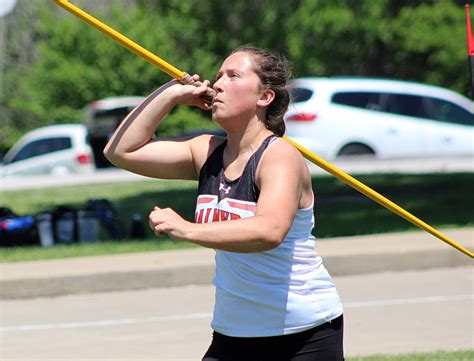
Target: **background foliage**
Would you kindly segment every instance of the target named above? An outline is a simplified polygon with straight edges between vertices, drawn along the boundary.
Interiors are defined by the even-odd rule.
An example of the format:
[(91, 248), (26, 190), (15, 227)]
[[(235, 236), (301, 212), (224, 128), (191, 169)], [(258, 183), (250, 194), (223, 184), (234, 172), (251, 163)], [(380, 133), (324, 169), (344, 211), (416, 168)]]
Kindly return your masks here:
[[(114, 0), (100, 1), (74, 0), (74, 3), (179, 68), (212, 80), (223, 58), (236, 46), (247, 43), (276, 50), (286, 55), (293, 64), (295, 76), (338, 76), (342, 75), (373, 76), (412, 80), (446, 87), (463, 94), (468, 95), (468, 75), (466, 48), (464, 0), (295, 0), (281, 1), (259, 0), (234, 0), (231, 5), (221, 0)], [(43, 0), (18, 0), (14, 12), (3, 19), (6, 31), (5, 71), (2, 97), (0, 101), (0, 153), (10, 146), (26, 131), (43, 125), (65, 122), (80, 122), (84, 106), (92, 100), (114, 95), (145, 95), (169, 80), (168, 76), (49, 1)], [(184, 108), (172, 114), (177, 121), (169, 120), (165, 130), (170, 133), (187, 128), (209, 126), (208, 116), (196, 110)]]

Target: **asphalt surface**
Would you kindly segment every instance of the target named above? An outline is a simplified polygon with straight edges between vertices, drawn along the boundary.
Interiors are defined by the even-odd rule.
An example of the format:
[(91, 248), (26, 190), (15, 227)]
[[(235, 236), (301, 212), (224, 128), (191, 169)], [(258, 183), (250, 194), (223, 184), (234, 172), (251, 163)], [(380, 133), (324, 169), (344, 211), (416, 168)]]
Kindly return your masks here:
[[(0, 301), (2, 313), (0, 332), (1, 349), (0, 356), (1, 360), (130, 360), (191, 361), (200, 360), (211, 340), (210, 324), (214, 299), (214, 288), (210, 285), (190, 285), (185, 286), (118, 292), (93, 293), (46, 298)], [(386, 272), (333, 277), (344, 306), (345, 338), (345, 356), (463, 350), (474, 349), (473, 338), (473, 274), (471, 266), (410, 271)]]

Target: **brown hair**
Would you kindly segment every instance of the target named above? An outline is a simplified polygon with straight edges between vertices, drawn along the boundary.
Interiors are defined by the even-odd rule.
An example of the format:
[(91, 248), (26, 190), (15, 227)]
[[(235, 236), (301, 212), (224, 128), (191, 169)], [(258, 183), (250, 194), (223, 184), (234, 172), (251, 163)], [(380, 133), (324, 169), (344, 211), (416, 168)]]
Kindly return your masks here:
[(285, 132), (285, 125), (283, 117), (288, 108), (290, 97), (287, 86), (287, 82), (291, 75), (291, 69), (289, 63), (282, 55), (277, 55), (267, 50), (247, 45), (239, 47), (232, 51), (232, 54), (239, 52), (246, 52), (254, 55), (258, 60), (254, 62), (255, 68), (255, 72), (259, 77), (264, 88), (272, 89), (275, 93), (275, 97), (268, 107), (265, 116), (265, 127), (281, 137)]

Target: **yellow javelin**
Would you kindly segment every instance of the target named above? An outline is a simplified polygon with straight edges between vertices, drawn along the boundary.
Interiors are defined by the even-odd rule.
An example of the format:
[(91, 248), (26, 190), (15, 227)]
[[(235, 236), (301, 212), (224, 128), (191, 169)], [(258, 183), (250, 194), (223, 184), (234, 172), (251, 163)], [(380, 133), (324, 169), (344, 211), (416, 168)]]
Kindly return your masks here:
[(474, 257), (474, 253), (466, 249), (457, 243), (451, 240), (446, 236), (428, 224), (424, 222), (404, 209), (380, 194), (356, 179), (300, 145), (285, 136), (284, 138), (290, 142), (301, 152), (304, 157), (355, 189), (386, 208), (408, 221), (443, 241), (472, 258)]
[[(474, 253), (466, 249), (446, 236), (393, 202), (389, 200), (372, 189), (308, 150), (297, 143), (286, 137), (284, 138), (292, 143), (302, 154), (307, 159), (328, 172), (355, 189), (386, 208), (420, 228), (424, 230), (468, 256), (474, 259)], [(190, 76), (185, 72), (178, 69), (131, 40), (112, 28), (93, 17), (79, 8), (73, 5), (66, 0), (52, 0), (57, 4), (74, 15), (80, 18), (133, 52), (148, 61), (179, 81), (185, 83), (193, 84), (194, 82)], [(210, 88), (207, 96), (212, 97), (214, 91)]]

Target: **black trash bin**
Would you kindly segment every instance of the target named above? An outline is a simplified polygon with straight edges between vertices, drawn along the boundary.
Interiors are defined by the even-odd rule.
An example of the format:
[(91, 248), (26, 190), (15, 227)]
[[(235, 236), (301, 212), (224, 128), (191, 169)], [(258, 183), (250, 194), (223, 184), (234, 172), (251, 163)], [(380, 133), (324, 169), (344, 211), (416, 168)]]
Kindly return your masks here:
[(99, 236), (99, 232), (100, 228), (99, 219), (97, 213), (93, 210), (87, 209), (85, 210), (79, 210), (77, 213), (77, 239), (79, 243), (92, 243), (97, 242)]
[(54, 213), (54, 242), (57, 244), (73, 244), (76, 240), (76, 211), (70, 208), (58, 207)]
[(50, 212), (41, 212), (36, 217), (36, 224), (40, 241), (41, 247), (50, 247), (54, 245), (54, 231), (53, 214)]

